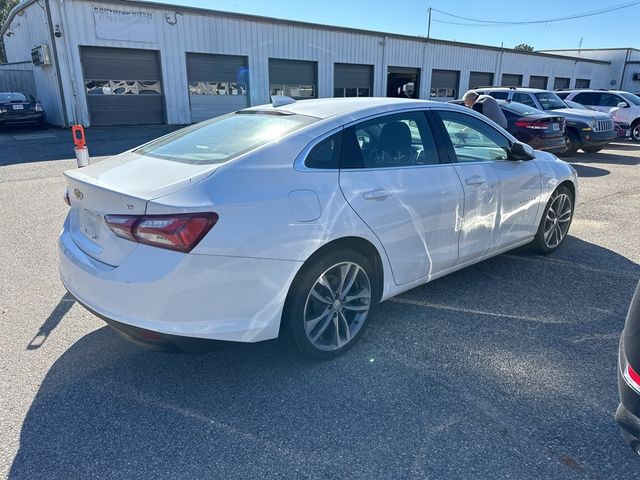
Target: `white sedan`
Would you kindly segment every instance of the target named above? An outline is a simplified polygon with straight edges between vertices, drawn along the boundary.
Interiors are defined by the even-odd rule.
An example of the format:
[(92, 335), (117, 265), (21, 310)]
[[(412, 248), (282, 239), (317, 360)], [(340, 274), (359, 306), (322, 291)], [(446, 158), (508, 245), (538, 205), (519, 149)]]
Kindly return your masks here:
[(191, 126), (91, 166), (65, 172), (70, 209), (59, 239), (61, 280), (77, 301), (133, 340), (155, 347), (189, 347), (197, 339), (255, 342), (287, 335), (303, 353), (319, 359), (333, 358), (352, 346), (363, 332), (375, 304), (434, 279), (527, 243), (542, 253), (554, 252), (567, 236), (576, 199), (577, 177), (574, 169), (551, 154), (533, 150), (487, 119), (468, 108), (435, 102), (384, 98), (289, 101), (249, 108)]

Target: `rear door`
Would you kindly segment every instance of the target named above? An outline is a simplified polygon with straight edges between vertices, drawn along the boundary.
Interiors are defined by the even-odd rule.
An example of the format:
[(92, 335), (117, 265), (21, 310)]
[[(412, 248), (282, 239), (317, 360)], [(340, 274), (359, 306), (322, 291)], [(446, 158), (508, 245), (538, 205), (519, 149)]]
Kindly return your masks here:
[(458, 259), (458, 228), (462, 208), (463, 194), (461, 185), (452, 165), (440, 161), (435, 141), (424, 111), (413, 111), (378, 117), (346, 128), (344, 132), (340, 170), (340, 186), (349, 204), (379, 238), (389, 259), (395, 282), (400, 285), (424, 278), (455, 265)]
[(441, 131), (449, 145), (450, 154), (464, 191), (464, 203), (463, 222), (460, 240), (460, 263), (484, 256), (502, 248), (531, 237), (535, 231), (535, 222), (539, 206), (541, 190), (541, 173), (533, 161), (510, 161), (507, 153), (511, 145), (510, 140), (483, 120), (469, 114), (455, 111), (439, 110), (437, 114), (440, 120)]

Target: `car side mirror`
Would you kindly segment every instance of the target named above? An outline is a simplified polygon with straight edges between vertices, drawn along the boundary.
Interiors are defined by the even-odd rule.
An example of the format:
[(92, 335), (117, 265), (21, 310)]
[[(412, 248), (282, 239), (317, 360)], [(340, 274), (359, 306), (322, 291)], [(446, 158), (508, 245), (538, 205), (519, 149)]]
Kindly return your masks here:
[(531, 160), (535, 158), (535, 150), (530, 146), (526, 144), (520, 142), (516, 142), (511, 146), (510, 153), (510, 159), (515, 160)]
[(618, 103), (617, 106), (619, 108), (627, 108), (629, 107), (628, 103), (623, 101), (623, 102)]

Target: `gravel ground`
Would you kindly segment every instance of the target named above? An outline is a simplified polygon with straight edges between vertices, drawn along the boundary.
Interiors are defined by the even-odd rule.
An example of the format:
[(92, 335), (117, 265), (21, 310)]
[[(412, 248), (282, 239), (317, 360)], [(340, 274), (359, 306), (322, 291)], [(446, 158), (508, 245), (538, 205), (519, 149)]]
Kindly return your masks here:
[[(640, 145), (617, 143), (598, 154), (576, 156), (571, 160), (581, 176), (579, 204), (569, 239), (556, 254), (544, 257), (518, 252), (502, 255), (413, 290), (379, 306), (363, 339), (345, 356), (328, 363), (310, 363), (285, 350), (280, 340), (251, 345), (223, 344), (211, 353), (197, 355), (152, 353), (126, 342), (67, 296), (57, 276), (56, 237), (68, 207), (62, 203), (63, 170), (75, 166), (75, 160), (43, 160), (51, 140), (51, 158), (65, 158), (69, 132), (53, 131), (54, 138), (22, 139), (18, 149), (6, 131), (0, 137), (0, 347), (0, 476), (16, 479), (59, 478), (201, 478), (240, 479), (291, 478), (602, 479), (637, 479), (640, 463), (626, 447), (612, 417), (617, 405), (616, 352), (625, 313), (640, 274)], [(108, 129), (97, 155), (141, 143), (149, 132), (128, 130), (128, 140), (112, 146)]]

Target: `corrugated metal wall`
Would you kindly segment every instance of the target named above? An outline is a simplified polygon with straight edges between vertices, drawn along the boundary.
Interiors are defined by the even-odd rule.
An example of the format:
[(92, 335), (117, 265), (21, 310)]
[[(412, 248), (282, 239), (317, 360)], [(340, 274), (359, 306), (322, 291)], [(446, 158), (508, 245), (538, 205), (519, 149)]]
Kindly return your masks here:
[[(51, 46), (46, 13), (43, 5), (33, 4), (25, 9), (13, 19), (3, 37), (8, 63), (31, 63), (31, 51), (32, 47), (43, 44)], [(62, 103), (58, 88), (58, 81), (54, 64), (37, 67), (32, 67), (36, 92), (33, 92), (41, 102), (45, 110), (48, 122), (58, 125), (63, 125)]]
[(31, 62), (20, 62), (22, 63), (4, 64), (0, 64), (0, 91), (18, 91), (30, 93), (32, 95), (37, 97), (37, 91)]
[[(179, 14), (180, 7), (142, 6), (80, 0), (65, 0), (61, 8), (59, 2), (54, 2), (52, 8), (53, 23), (60, 25), (65, 35), (56, 41), (60, 52), (61, 74), (65, 98), (69, 99), (68, 113), (70, 118), (78, 117), (84, 124), (89, 124), (86, 98), (82, 89), (82, 74), (78, 45), (136, 48), (159, 50), (166, 104), (166, 119), (169, 124), (185, 124), (191, 121), (189, 94), (186, 67), (186, 52), (247, 56), (248, 61), (250, 105), (269, 102), (269, 58), (317, 61), (318, 97), (332, 97), (334, 62), (374, 65), (373, 94), (380, 97), (386, 95), (386, 79), (389, 66), (420, 68), (419, 97), (429, 99), (432, 69), (460, 71), (459, 91), (464, 92), (469, 86), (470, 71), (493, 72), (495, 81), (505, 72), (523, 75), (523, 85), (528, 85), (530, 75), (548, 76), (551, 84), (556, 76), (571, 78), (590, 78), (594, 88), (607, 87), (610, 75), (608, 65), (506, 51), (432, 42), (423, 39), (401, 38), (377, 33), (344, 31), (326, 28), (233, 17), (220, 14), (206, 14), (184, 10)], [(153, 39), (111, 40), (97, 36), (93, 8), (101, 8), (152, 13)], [(8, 46), (27, 54), (35, 38), (44, 35), (43, 18), (26, 21), (22, 16), (20, 22), (32, 24), (29, 28), (34, 33)], [(27, 8), (28, 17), (37, 17), (42, 10), (37, 4)]]

